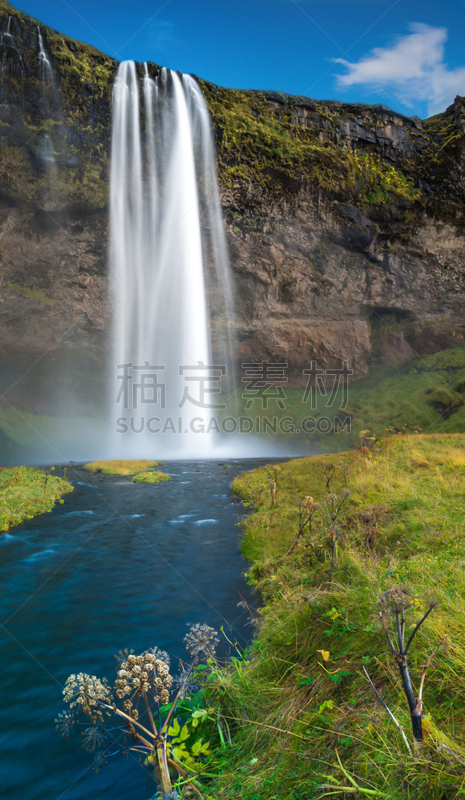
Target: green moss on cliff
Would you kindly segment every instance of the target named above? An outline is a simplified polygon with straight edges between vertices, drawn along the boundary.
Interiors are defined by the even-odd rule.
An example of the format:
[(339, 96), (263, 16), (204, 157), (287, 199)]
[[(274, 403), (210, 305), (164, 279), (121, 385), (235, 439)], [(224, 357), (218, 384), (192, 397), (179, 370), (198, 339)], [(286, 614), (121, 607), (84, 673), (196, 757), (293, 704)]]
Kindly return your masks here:
[[(337, 213), (337, 204), (341, 202), (356, 207), (373, 220), (376, 229), (395, 238), (408, 238), (423, 222), (424, 211), (461, 226), (463, 222), (463, 193), (458, 165), (464, 138), (462, 127), (465, 113), (460, 103), (447, 111), (421, 124), (382, 109), (323, 102), (272, 93), (223, 89), (199, 80), (211, 114), (216, 138), (220, 178), (229, 188), (254, 185), (265, 195), (291, 198), (304, 189), (317, 194), (320, 201)], [(39, 95), (37, 48), (33, 20), (2, 1), (0, 12), (4, 26), (10, 13), (22, 31), (23, 72), (12, 70), (7, 79), (10, 95), (27, 100), (21, 107), (29, 138), (11, 133), (8, 143), (15, 138), (32, 161), (23, 191), (24, 196), (38, 198), (44, 187), (43, 175), (38, 175), (34, 152), (40, 150), (40, 136), (50, 135), (56, 154), (61, 192), (101, 207), (106, 203), (111, 121), (111, 92), (118, 64), (116, 60), (92, 47), (41, 26), (44, 42), (55, 72), (61, 110), (46, 120), (38, 113), (31, 98)], [(383, 133), (378, 141), (378, 128), (394, 126), (399, 141), (385, 148)], [(3, 119), (1, 129), (12, 132), (14, 124)], [(357, 227), (356, 220), (344, 220), (345, 225)], [(152, 74), (156, 66), (149, 65)]]
[(28, 299), (32, 300), (36, 302), (52, 305), (57, 302), (55, 299), (48, 297), (43, 289), (34, 289), (30, 287), (9, 284), (10, 288)]
[[(221, 178), (229, 187), (251, 182), (274, 194), (294, 194), (304, 186), (323, 191), (328, 201), (342, 201), (363, 209), (367, 206), (382, 207), (403, 201), (406, 210), (412, 204), (421, 204), (423, 200), (421, 191), (415, 184), (414, 177), (390, 162), (384, 160), (376, 152), (353, 150), (332, 140), (331, 130), (351, 117), (347, 108), (336, 109), (332, 115), (322, 104), (315, 103), (318, 117), (327, 128), (327, 132), (297, 125), (288, 105), (271, 104), (261, 93), (222, 89), (200, 81), (212, 118), (218, 144), (218, 159)], [(410, 217), (405, 233), (421, 223), (419, 214)], [(410, 172), (412, 165), (406, 164)]]

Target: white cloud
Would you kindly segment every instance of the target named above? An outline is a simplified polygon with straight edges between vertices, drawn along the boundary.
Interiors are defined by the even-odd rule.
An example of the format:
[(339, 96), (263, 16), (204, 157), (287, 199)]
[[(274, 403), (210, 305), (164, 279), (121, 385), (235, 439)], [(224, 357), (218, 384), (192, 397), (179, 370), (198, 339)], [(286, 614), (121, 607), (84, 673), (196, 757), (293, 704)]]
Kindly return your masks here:
[(447, 39), (447, 29), (431, 27), (423, 23), (413, 23), (409, 26), (411, 33), (397, 38), (394, 43), (385, 48), (375, 48), (357, 63), (352, 63), (344, 59), (333, 59), (348, 69), (346, 74), (337, 76), (340, 86), (364, 85), (368, 87), (389, 90), (406, 106), (411, 107), (417, 101), (426, 101), (429, 115), (442, 111), (451, 104), (457, 94), (465, 94), (465, 66), (450, 70), (444, 60), (444, 46)]

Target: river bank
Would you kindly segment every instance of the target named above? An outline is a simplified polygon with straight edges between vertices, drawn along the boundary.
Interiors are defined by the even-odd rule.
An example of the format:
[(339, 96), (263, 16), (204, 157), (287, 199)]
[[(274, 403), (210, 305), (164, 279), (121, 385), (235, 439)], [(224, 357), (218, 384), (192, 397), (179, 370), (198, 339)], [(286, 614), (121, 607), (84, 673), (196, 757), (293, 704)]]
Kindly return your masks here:
[[(247, 577), (264, 598), (264, 607), (257, 613), (258, 631), (248, 655), (228, 670), (219, 671), (211, 685), (211, 702), (220, 712), (231, 734), (230, 746), (220, 755), (220, 776), (209, 789), (209, 796), (222, 799), (299, 800), (352, 793), (388, 798), (457, 798), (463, 796), (463, 766), (465, 762), (465, 728), (462, 711), (465, 698), (464, 532), (465, 493), (465, 435), (389, 435), (379, 444), (366, 433), (359, 451), (333, 456), (306, 458), (262, 468), (236, 478), (231, 487), (248, 504), (253, 504), (254, 513), (243, 521), (243, 554), (253, 562)], [(409, 638), (427, 610), (429, 615), (417, 630), (407, 659), (416, 699), (422, 695), (422, 742), (413, 740), (411, 716), (387, 633), (398, 652), (396, 618), (405, 618), (405, 636)], [(404, 738), (374, 692), (369, 679), (405, 733)]]
[(12, 526), (18, 525), (24, 520), (31, 519), (41, 514), (51, 511), (57, 501), (62, 502), (62, 497), (73, 491), (73, 487), (66, 479), (53, 475), (48, 471), (33, 467), (20, 466), (0, 468), (0, 531), (5, 532)]

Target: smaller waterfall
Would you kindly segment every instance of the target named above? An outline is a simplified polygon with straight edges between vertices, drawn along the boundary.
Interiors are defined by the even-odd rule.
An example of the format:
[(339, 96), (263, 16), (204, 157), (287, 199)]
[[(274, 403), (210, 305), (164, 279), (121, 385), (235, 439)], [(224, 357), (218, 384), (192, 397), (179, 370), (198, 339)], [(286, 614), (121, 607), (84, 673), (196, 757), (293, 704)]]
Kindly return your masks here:
[(15, 37), (11, 32), (12, 17), (9, 15), (6, 31), (0, 35), (0, 103), (5, 104), (8, 102), (7, 76), (14, 76), (23, 77), (23, 59)]
[(39, 26), (37, 27), (38, 35), (38, 39), (39, 53), (38, 57), (39, 61), (39, 75), (42, 85), (42, 90), (44, 93), (47, 89), (51, 90), (54, 84), (53, 71), (48, 57), (43, 45), (43, 40)]
[(37, 26), (39, 79), (40, 83), (40, 114), (47, 120), (46, 125), (37, 135), (35, 145), (36, 153), (46, 170), (49, 171), (56, 166), (56, 159), (55, 155), (56, 143), (52, 137), (53, 128), (57, 121), (61, 123), (61, 119), (57, 120), (61, 115), (60, 103), (52, 66), (44, 46), (43, 39), (39, 26)]
[(119, 426), (112, 439), (124, 454), (161, 454), (179, 458), (212, 456), (218, 428), (209, 421), (220, 407), (221, 380), (225, 378), (231, 349), (230, 335), (226, 336), (219, 362), (212, 363), (209, 313), (206, 296), (205, 275), (207, 257), (223, 300), (224, 318), (232, 319), (232, 305), (228, 274), (228, 261), (216, 179), (208, 113), (201, 91), (194, 79), (164, 68), (152, 79), (145, 64), (141, 87), (135, 62), (121, 63), (114, 83), (110, 205), (110, 255), (114, 306), (114, 369), (120, 370), (112, 384), (112, 421), (114, 425), (116, 393)]

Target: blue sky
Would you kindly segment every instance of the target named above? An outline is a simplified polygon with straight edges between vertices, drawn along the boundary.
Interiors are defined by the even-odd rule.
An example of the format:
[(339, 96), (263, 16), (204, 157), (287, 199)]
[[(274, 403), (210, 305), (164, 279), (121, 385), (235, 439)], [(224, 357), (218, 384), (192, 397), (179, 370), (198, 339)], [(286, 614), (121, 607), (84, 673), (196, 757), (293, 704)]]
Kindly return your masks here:
[(349, 102), (383, 103), (406, 114), (424, 117), (445, 109), (457, 94), (465, 95), (465, 0), (306, 0), (125, 0), (19, 0), (18, 7), (59, 31), (91, 44), (121, 60), (153, 61), (164, 66), (191, 73), (223, 86), (243, 88), (270, 89), (322, 99), (338, 99)]

